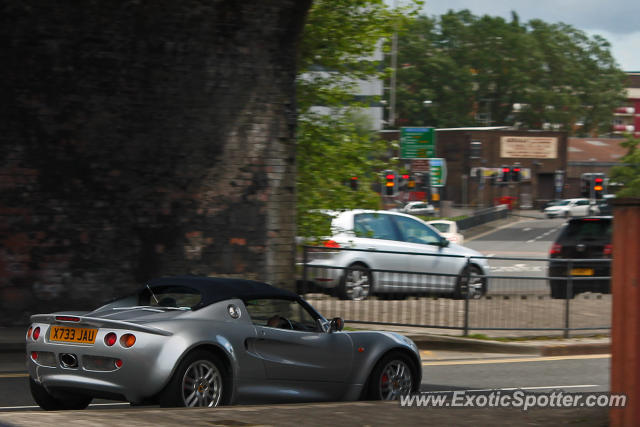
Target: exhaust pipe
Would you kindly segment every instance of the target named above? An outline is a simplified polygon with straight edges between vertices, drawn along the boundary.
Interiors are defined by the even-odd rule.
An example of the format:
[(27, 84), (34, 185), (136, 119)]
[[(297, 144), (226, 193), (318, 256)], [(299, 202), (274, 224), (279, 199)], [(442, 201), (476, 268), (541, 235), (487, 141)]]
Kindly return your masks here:
[(78, 361), (77, 356), (73, 354), (66, 353), (60, 355), (60, 362), (63, 368), (77, 368), (78, 366)]

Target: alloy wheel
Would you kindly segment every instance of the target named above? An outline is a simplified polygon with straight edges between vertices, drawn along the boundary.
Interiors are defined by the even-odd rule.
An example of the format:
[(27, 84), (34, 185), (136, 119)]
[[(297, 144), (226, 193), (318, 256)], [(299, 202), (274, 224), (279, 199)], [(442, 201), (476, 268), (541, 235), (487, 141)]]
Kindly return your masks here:
[(380, 377), (379, 389), (380, 391), (380, 396), (382, 400), (395, 400), (399, 399), (401, 395), (405, 395), (411, 392), (413, 384), (412, 383), (412, 377), (410, 368), (403, 360), (393, 360), (388, 363), (385, 366)]
[(198, 360), (189, 365), (184, 374), (182, 382), (182, 396), (185, 406), (190, 407), (214, 407), (219, 405), (222, 395), (223, 382), (221, 374), (215, 364), (207, 360)]
[(344, 285), (345, 294), (349, 300), (364, 300), (369, 296), (371, 284), (369, 271), (363, 268), (351, 268), (347, 270)]

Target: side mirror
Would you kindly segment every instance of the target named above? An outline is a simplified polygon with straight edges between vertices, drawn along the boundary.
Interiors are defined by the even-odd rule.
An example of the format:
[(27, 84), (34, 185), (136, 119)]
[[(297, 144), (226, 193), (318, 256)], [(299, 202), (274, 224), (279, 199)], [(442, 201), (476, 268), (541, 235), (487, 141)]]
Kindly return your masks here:
[(440, 246), (444, 248), (444, 247), (448, 247), (450, 245), (450, 241), (448, 239), (444, 238), (442, 238), (440, 242)]
[(330, 333), (343, 330), (344, 325), (344, 321), (343, 319), (339, 317), (334, 317), (330, 322), (329, 330), (328, 332)]

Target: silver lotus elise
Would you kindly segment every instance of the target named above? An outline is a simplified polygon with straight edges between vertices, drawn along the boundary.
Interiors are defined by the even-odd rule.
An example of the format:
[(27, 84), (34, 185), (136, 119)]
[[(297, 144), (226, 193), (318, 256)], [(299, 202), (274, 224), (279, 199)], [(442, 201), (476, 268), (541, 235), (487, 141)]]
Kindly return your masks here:
[(94, 397), (123, 400), (136, 404), (158, 404), (162, 406), (211, 407), (224, 404), (372, 399), (396, 399), (402, 394), (418, 391), (421, 381), (421, 362), (418, 348), (409, 338), (390, 332), (362, 331), (342, 331), (343, 321), (339, 317), (328, 321), (298, 295), (260, 282), (236, 279), (186, 276), (156, 279), (145, 285), (139, 292), (111, 302), (91, 312), (70, 312), (34, 315), (26, 337), (31, 391), (36, 402), (45, 410), (84, 409)]

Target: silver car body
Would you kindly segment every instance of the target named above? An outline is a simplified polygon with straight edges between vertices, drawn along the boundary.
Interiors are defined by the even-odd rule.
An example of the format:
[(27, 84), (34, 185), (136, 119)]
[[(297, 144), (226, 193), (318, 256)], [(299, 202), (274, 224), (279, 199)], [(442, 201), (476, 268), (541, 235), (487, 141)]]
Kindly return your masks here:
[(413, 201), (415, 202), (410, 202), (405, 205), (401, 210), (401, 212), (414, 215), (432, 215), (435, 213), (435, 209), (433, 205), (426, 203), (427, 202)]
[(598, 207), (587, 198), (575, 198), (571, 199), (565, 199), (552, 206), (550, 206), (544, 209), (544, 213), (548, 218), (557, 217), (573, 217), (580, 216), (597, 215), (599, 211)]
[[(373, 271), (373, 293), (412, 293), (417, 292), (454, 293), (459, 275), (469, 262), (478, 269), (481, 275), (488, 276), (489, 268), (486, 258), (479, 252), (454, 243), (442, 243), (444, 239), (437, 230), (424, 221), (413, 216), (397, 212), (365, 210), (343, 211), (332, 219), (332, 234), (329, 246), (347, 250), (332, 250), (331, 247), (321, 250), (310, 252), (308, 262), (308, 280), (323, 288), (334, 288), (339, 287), (346, 268), (356, 264), (360, 264)], [(356, 231), (356, 223), (359, 215), (371, 215), (412, 224), (433, 236), (431, 243), (426, 243), (415, 241), (403, 234), (379, 234), (368, 237)], [(394, 226), (395, 233), (402, 231)], [(394, 272), (403, 272), (409, 274), (400, 274)]]
[[(355, 400), (361, 398), (369, 376), (382, 356), (393, 350), (406, 354), (415, 364), (419, 387), (421, 372), (420, 354), (416, 346), (410, 339), (396, 333), (368, 331), (331, 331), (329, 322), (297, 295), (261, 283), (236, 279), (178, 277), (160, 279), (150, 285), (154, 289), (160, 284), (173, 283), (181, 286), (210, 287), (213, 302), (194, 309), (180, 308), (169, 309), (157, 305), (140, 307), (138, 294), (114, 301), (91, 312), (34, 315), (27, 340), (28, 371), (32, 379), (52, 394), (61, 391), (115, 399), (137, 403), (152, 401), (167, 386), (181, 360), (194, 350), (205, 349), (223, 360), (230, 374), (232, 387), (229, 403), (241, 403)], [(304, 310), (317, 325), (317, 330), (294, 330), (270, 327), (251, 317), (246, 298), (283, 301), (298, 310)], [(95, 342), (86, 344), (53, 341), (52, 331), (54, 327), (65, 328), (90, 328), (96, 331)], [(122, 345), (122, 338), (126, 333), (135, 335), (135, 344), (127, 349)], [(107, 347), (105, 336), (114, 332), (121, 341)], [(220, 299), (215, 297), (216, 288), (221, 282), (227, 288)], [(242, 291), (246, 283), (261, 291), (253, 293)], [(78, 362), (75, 366), (63, 363), (72, 354)], [(31, 332), (40, 327), (40, 335), (34, 340)], [(118, 368), (114, 361), (121, 361)], [(238, 289), (236, 298), (233, 289)]]

